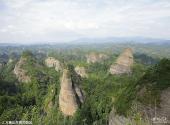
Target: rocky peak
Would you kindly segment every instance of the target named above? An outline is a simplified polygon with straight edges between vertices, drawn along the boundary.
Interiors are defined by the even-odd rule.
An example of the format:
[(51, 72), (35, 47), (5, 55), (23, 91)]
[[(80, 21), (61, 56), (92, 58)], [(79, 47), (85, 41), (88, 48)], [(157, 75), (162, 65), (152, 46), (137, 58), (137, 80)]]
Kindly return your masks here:
[(120, 54), (115, 63), (116, 64), (112, 64), (110, 68), (110, 73), (113, 74), (130, 74), (131, 72), (131, 68), (133, 65), (133, 53), (131, 48), (128, 48), (124, 50), (122, 54)]
[(76, 66), (75, 68), (75, 72), (83, 78), (87, 78), (88, 76), (84, 67)]
[(46, 66), (49, 67), (55, 67), (56, 72), (57, 71), (60, 71), (64, 68), (63, 67), (60, 61), (58, 60), (53, 57), (48, 57), (45, 61)]
[(78, 107), (77, 98), (76, 100), (76, 95), (75, 91), (73, 87), (74, 87), (72, 81), (68, 70), (64, 69), (63, 74), (61, 80), (61, 87), (59, 97), (59, 105), (60, 109), (63, 113), (64, 115), (73, 116), (76, 111)]
[(27, 83), (31, 81), (30, 75), (29, 77), (27, 74), (27, 73), (23, 68), (24, 64), (25, 65), (27, 61), (27, 59), (23, 57), (22, 56), (15, 66), (14, 71), (14, 73), (18, 79), (19, 82), (22, 82)]
[(104, 54), (98, 54), (93, 52), (91, 53), (87, 55), (86, 54), (87, 62), (87, 63), (91, 63), (102, 62), (104, 60), (108, 59), (108, 56)]
[(83, 103), (85, 98), (84, 99), (84, 95), (80, 87), (79, 86), (79, 85), (73, 83), (71, 77), (69, 70), (65, 69), (64, 68), (63, 73), (61, 80), (61, 85), (59, 97), (59, 105), (60, 109), (63, 113), (64, 115), (69, 116), (73, 116), (77, 109), (78, 109), (79, 105)]

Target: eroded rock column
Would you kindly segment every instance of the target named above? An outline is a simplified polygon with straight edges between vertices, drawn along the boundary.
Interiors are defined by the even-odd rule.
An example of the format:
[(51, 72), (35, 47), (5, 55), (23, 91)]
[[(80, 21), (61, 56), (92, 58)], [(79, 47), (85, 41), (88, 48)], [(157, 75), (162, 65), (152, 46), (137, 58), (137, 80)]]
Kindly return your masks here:
[(63, 71), (63, 75), (61, 79), (61, 88), (59, 96), (59, 105), (60, 109), (63, 113), (65, 115), (69, 116), (73, 116), (76, 111), (78, 107), (78, 104), (76, 99), (76, 95), (74, 90), (72, 81), (71, 80), (70, 75), (68, 70), (64, 69)]

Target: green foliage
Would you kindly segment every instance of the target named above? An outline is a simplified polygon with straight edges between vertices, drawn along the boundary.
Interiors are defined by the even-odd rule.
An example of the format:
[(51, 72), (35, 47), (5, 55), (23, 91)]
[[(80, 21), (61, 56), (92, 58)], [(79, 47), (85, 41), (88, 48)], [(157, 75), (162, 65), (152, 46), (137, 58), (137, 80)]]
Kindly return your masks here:
[(23, 51), (22, 56), (22, 57), (26, 58), (33, 57), (33, 53), (31, 51), (27, 50), (25, 51)]
[(9, 64), (7, 64), (1, 69), (0, 76), (0, 80), (3, 80), (3, 82), (13, 83), (13, 85), (16, 81), (17, 83), (17, 80), (12, 70), (13, 70), (16, 62), (15, 61)]
[(114, 76), (107, 73), (108, 71), (109, 65), (106, 64), (108, 63), (98, 64), (100, 63), (95, 63), (88, 67), (89, 74), (89, 78), (87, 79), (83, 79), (82, 84), (83, 90), (85, 90), (86, 94), (86, 100), (82, 106), (77, 112), (75, 116), (75, 121), (79, 124), (86, 124), (90, 125), (95, 123), (98, 124), (106, 124), (108, 121), (108, 117), (113, 105), (115, 102), (114, 98), (115, 98), (119, 97), (120, 93), (122, 93), (124, 89), (128, 86), (133, 82), (135, 83), (137, 79), (141, 76), (141, 71), (143, 71), (144, 70), (141, 65), (137, 65), (135, 70), (134, 68), (135, 73), (131, 76), (123, 75), (125, 76)]
[(144, 91), (144, 96), (139, 96), (138, 100), (139, 100), (143, 103), (147, 104), (151, 104), (154, 105), (156, 100), (159, 105), (160, 99), (160, 95), (161, 91), (169, 87), (170, 87), (170, 60), (168, 59), (162, 59), (160, 62), (148, 70), (144, 76), (142, 77), (138, 83), (141, 87), (138, 89), (147, 88), (145, 92)]
[(4, 111), (1, 115), (0, 119), (1, 123), (3, 121), (11, 121), (16, 120), (16, 121), (21, 119), (23, 111), (23, 107), (17, 106), (18, 107), (9, 108)]
[[(138, 100), (143, 102), (147, 104), (147, 100), (151, 100), (153, 97), (159, 99), (160, 92), (168, 87), (169, 87), (170, 75), (170, 61), (166, 59), (161, 60), (157, 65), (151, 68), (146, 71), (146, 66), (135, 62), (133, 69), (133, 73), (130, 75), (121, 75), (123, 76), (110, 75), (108, 71), (111, 65), (115, 60), (119, 51), (117, 47), (113, 55), (110, 50), (105, 46), (101, 51), (108, 53), (111, 58), (101, 63), (88, 64), (86, 61), (85, 55), (93, 49), (87, 49), (89, 46), (85, 49), (81, 49), (81, 47), (77, 47), (76, 49), (68, 49), (69, 45), (67, 49), (58, 51), (53, 46), (50, 50), (46, 50), (50, 54), (47, 56), (53, 56), (55, 57), (65, 64), (70, 71), (71, 79), (74, 84), (78, 84), (83, 90), (86, 98), (84, 103), (80, 105), (80, 107), (77, 111), (73, 117), (67, 117), (63, 115), (59, 108), (59, 102), (60, 82), (61, 72), (56, 72), (54, 68), (48, 68), (44, 66), (44, 60), (37, 60), (35, 53), (34, 54), (30, 51), (24, 51), (21, 58), (26, 58), (26, 61), (22, 68), (23, 68), (27, 71), (27, 75), (31, 77), (31, 83), (19, 83), (12, 72), (16, 61), (10, 64), (5, 66), (0, 74), (0, 116), (0, 120), (31, 120), (34, 125), (71, 125), (69, 124), (78, 125), (83, 125), (85, 124), (90, 125), (97, 124), (99, 125), (108, 124), (108, 120), (109, 114), (113, 106), (115, 107), (117, 112), (121, 114), (127, 115), (128, 111), (132, 105), (134, 101)], [(75, 73), (74, 69), (76, 65), (83, 66), (87, 69), (88, 78), (81, 78)], [(146, 85), (147, 90), (144, 96), (146, 98), (136, 98), (137, 93)], [(151, 60), (156, 61), (151, 58), (144, 55), (139, 55), (138, 60), (141, 64), (140, 59), (144, 60), (144, 64)], [(140, 123), (140, 116), (136, 115), (136, 121)], [(98, 47), (94, 47), (93, 51), (99, 52)], [(48, 104), (52, 101), (51, 105)]]
[[(146, 105), (150, 105), (148, 104), (154, 105), (156, 100), (157, 104), (159, 104), (160, 100), (160, 94), (162, 91), (163, 90), (169, 87), (170, 87), (170, 60), (168, 59), (162, 59), (159, 63), (152, 67), (147, 70), (146, 72), (139, 80), (132, 82), (125, 88), (117, 99), (115, 103), (115, 106), (118, 112), (118, 113), (122, 114), (127, 115), (128, 108), (129, 110), (131, 106), (133, 101), (136, 100), (137, 100)], [(143, 92), (141, 94), (141, 91), (145, 91)]]
[(1, 92), (0, 90), (0, 95), (13, 95), (17, 93), (18, 89), (16, 85), (10, 82), (0, 81), (0, 88)]
[(152, 57), (145, 54), (142, 54), (138, 53), (134, 55), (136, 61), (143, 64), (148, 65), (152, 65), (158, 63), (159, 59), (156, 59)]
[(121, 88), (118, 94), (117, 93), (117, 97), (114, 104), (116, 110), (118, 114), (128, 115), (127, 114), (128, 110), (130, 110), (130, 108), (134, 99), (136, 98), (136, 84), (141, 77), (143, 76), (143, 72), (145, 72), (145, 69), (143, 65), (139, 64), (135, 64), (133, 68), (133, 74), (131, 74), (130, 78), (125, 78), (127, 79), (121, 80), (126, 85), (122, 86), (121, 87)]

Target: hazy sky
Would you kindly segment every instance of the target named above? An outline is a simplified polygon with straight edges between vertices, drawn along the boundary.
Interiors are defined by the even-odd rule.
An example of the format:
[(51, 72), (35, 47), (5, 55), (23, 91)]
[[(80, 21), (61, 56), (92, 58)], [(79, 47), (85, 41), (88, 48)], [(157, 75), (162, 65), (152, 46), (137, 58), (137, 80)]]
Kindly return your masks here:
[(161, 38), (170, 39), (170, 0), (0, 0), (0, 42), (19, 42), (26, 41), (24, 42), (45, 41), (60, 42), (64, 41), (71, 40), (83, 37), (96, 37), (119, 36), (141, 36), (157, 38)]

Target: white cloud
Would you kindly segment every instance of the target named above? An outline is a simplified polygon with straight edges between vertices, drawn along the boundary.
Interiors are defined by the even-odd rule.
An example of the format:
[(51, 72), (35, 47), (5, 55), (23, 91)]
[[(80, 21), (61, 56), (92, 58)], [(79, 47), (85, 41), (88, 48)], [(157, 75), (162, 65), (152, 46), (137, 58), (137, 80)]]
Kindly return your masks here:
[(87, 37), (126, 36), (139, 36), (160, 37), (170, 39), (170, 32), (168, 32), (170, 28), (170, 0), (141, 0), (137, 1), (133, 0), (93, 0), (73, 0), (75, 1), (69, 0), (0, 0), (0, 4), (4, 7), (0, 6), (0, 10), (3, 8), (3, 11), (0, 11), (0, 38), (0, 42), (9, 41), (42, 41), (40, 40), (47, 41), (49, 40), (54, 41), (62, 41), (75, 39), (81, 37)]

